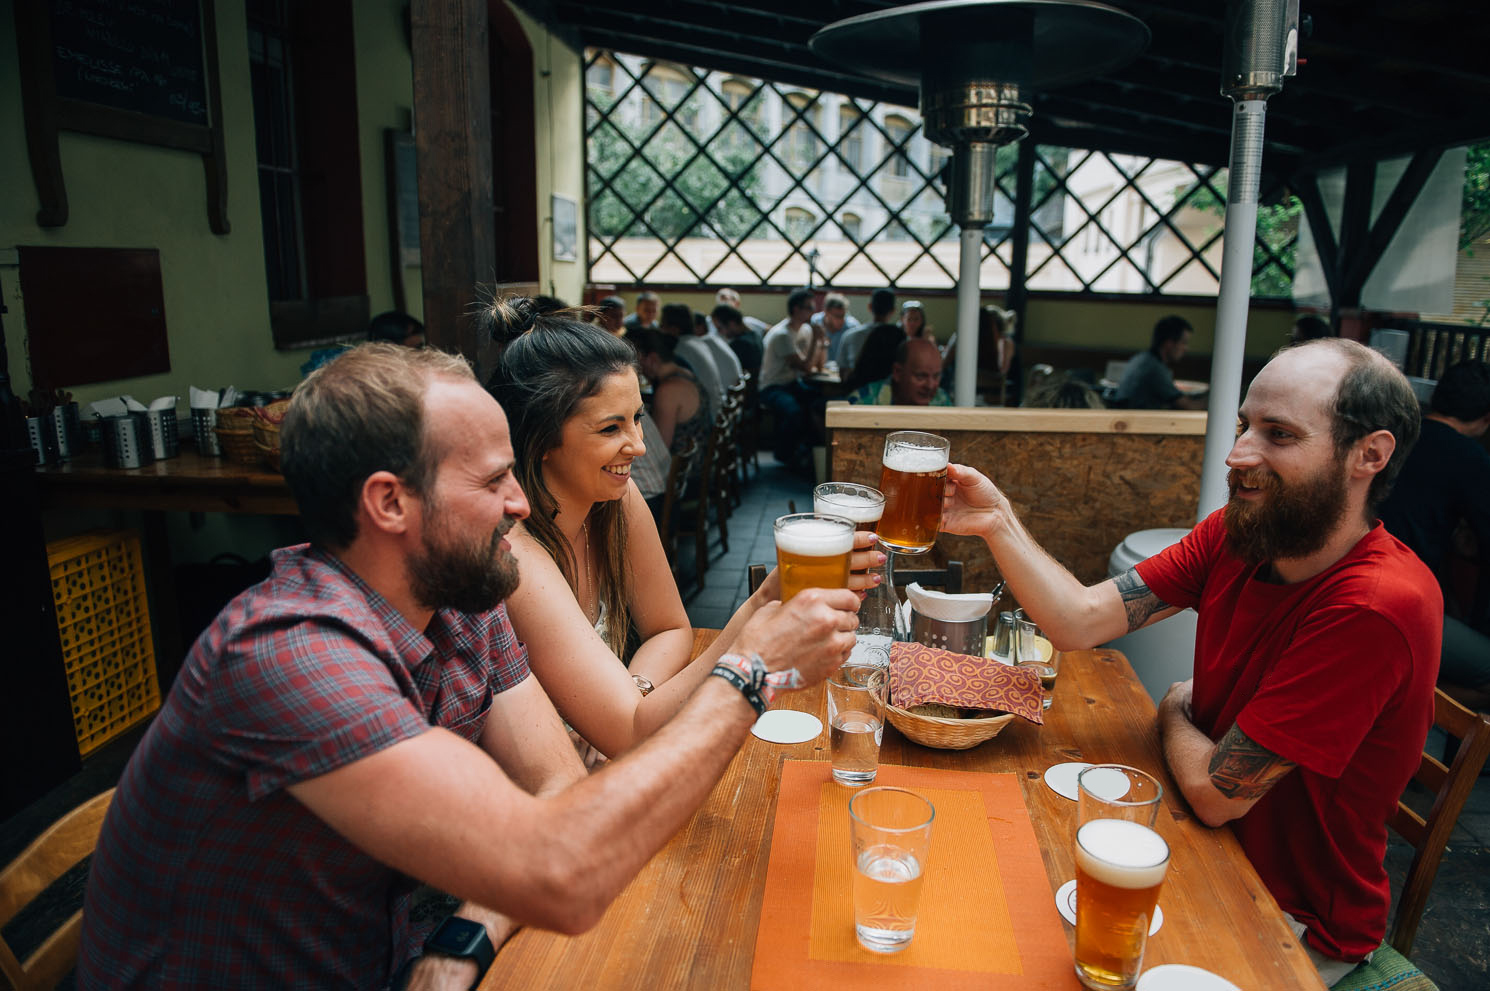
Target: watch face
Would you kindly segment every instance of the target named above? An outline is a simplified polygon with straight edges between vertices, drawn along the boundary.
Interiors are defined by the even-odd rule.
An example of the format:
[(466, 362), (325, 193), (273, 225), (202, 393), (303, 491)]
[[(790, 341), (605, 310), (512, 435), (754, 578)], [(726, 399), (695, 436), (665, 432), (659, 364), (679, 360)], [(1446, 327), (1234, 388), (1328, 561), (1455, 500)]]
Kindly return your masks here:
[(427, 947), (451, 955), (465, 955), (471, 952), (475, 943), (485, 934), (484, 927), (474, 921), (452, 916), (444, 921), (428, 942)]

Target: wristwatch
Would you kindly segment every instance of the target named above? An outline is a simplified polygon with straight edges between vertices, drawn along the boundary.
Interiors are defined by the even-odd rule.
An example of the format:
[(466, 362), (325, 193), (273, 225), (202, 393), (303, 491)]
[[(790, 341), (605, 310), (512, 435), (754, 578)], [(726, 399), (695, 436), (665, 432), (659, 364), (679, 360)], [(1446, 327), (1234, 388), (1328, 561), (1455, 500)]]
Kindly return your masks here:
[(478, 965), (477, 980), (470, 986), (474, 991), (495, 958), (495, 950), (484, 926), (476, 922), (453, 915), (446, 918), (425, 944), (423, 953), (470, 959)]

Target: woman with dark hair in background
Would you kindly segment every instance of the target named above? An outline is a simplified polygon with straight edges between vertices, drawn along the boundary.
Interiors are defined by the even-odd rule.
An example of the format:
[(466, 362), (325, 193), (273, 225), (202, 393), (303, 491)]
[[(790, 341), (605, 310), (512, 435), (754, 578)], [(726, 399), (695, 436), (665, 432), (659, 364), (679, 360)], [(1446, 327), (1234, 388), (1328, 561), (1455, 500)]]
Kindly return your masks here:
[[(593, 748), (610, 757), (627, 750), (664, 723), (708, 674), (755, 610), (780, 596), (775, 572), (740, 608), (711, 647), (690, 664), (693, 631), (674, 582), (657, 579), (670, 571), (653, 518), (629, 474), (632, 461), (644, 452), (640, 423), (642, 408), (635, 354), (627, 343), (567, 312), (539, 316), (527, 300), (508, 300), (487, 305), (482, 321), (505, 348), (487, 387), (509, 416), (518, 478), (531, 506), (531, 515), (508, 536), (523, 577), (506, 605), (517, 636), (527, 645), (531, 669), (563, 717)], [(634, 627), (639, 644), (626, 665), (622, 662), (629, 630)]]
[(640, 369), (653, 385), (651, 415), (671, 453), (680, 453), (692, 441), (701, 446), (706, 444), (711, 426), (707, 398), (702, 385), (692, 373), (674, 361), (675, 338), (656, 330), (641, 328), (628, 333), (626, 340), (634, 349)]

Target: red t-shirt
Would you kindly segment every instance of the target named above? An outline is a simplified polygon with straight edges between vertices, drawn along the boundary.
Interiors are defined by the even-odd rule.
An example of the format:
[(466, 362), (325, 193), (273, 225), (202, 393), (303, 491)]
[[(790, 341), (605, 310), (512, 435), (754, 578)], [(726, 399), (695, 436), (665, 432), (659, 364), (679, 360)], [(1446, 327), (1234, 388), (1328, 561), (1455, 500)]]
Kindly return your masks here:
[(1283, 586), (1254, 578), (1258, 570), (1225, 551), (1222, 511), (1207, 516), (1183, 541), (1137, 566), (1141, 578), (1164, 603), (1198, 609), (1193, 705), (1194, 724), (1215, 741), (1235, 723), (1256, 743), (1299, 765), (1232, 825), (1248, 857), (1282, 908), (1308, 927), (1308, 942), (1329, 957), (1358, 961), (1378, 946), (1385, 932), (1391, 892), (1383, 864), (1388, 819), (1417, 766), (1432, 716), (1442, 628), (1442, 598), (1434, 577), (1412, 552), (1378, 524), (1338, 562), (1309, 580)]

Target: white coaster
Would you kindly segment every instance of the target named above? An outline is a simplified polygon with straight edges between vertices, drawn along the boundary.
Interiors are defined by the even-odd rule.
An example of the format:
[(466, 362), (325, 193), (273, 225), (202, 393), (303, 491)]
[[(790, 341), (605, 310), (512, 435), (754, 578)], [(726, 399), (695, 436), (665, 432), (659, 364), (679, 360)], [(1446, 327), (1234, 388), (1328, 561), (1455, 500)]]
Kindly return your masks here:
[(1068, 762), (1053, 765), (1044, 772), (1044, 781), (1051, 789), (1061, 796), (1073, 801), (1077, 800), (1077, 777), (1081, 771), (1093, 765), (1085, 762)]
[[(1076, 917), (1076, 880), (1072, 879), (1061, 886), (1057, 891), (1055, 897), (1056, 906), (1063, 919), (1069, 924), (1074, 926)], [(1149, 931), (1151, 937), (1162, 927), (1164, 915), (1162, 907), (1156, 904)], [(1171, 985), (1155, 985), (1156, 988), (1167, 988)], [(1186, 991), (1201, 991), (1198, 987)], [(1181, 985), (1174, 985), (1177, 989)]]
[[(1104, 768), (1087, 774), (1083, 779), (1090, 792), (1101, 798), (1111, 801), (1121, 799), (1128, 794), (1132, 786), (1130, 779), (1124, 772), (1113, 769)], [(1077, 784), (1073, 778), (1071, 798), (1077, 799)]]
[(1203, 968), (1182, 964), (1166, 964), (1149, 969), (1140, 976), (1135, 991), (1240, 991), (1237, 985)]
[(780, 744), (801, 744), (815, 739), (821, 734), (822, 724), (819, 719), (808, 713), (790, 709), (768, 710), (753, 725), (752, 732), (756, 737), (768, 742)]

